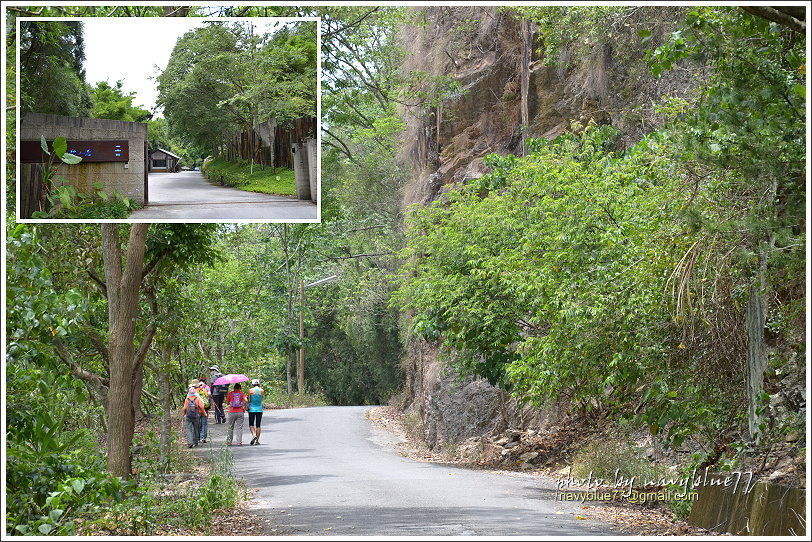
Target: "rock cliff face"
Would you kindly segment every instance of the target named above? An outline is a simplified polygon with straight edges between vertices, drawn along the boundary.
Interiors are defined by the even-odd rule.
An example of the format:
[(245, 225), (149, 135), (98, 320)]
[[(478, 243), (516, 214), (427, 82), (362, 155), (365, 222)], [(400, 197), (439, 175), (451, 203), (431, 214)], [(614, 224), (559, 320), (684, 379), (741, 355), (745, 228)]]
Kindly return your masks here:
[(554, 408), (542, 409), (521, 406), (506, 392), (491, 385), (484, 379), (458, 376), (450, 366), (442, 360), (437, 348), (421, 340), (412, 339), (408, 345), (405, 370), (406, 382), (404, 409), (416, 411), (420, 417), (423, 437), (426, 443), (435, 446), (446, 443), (459, 443), (472, 437), (498, 435), (511, 428), (545, 427), (561, 418), (562, 410)]
[[(431, 107), (403, 112), (407, 125), (404, 141), (404, 159), (413, 166), (413, 181), (406, 187), (403, 204), (428, 204), (450, 186), (485, 174), (483, 157), (491, 153), (523, 155), (526, 137), (553, 139), (571, 129), (572, 122), (610, 124), (620, 130), (619, 149), (632, 144), (662, 121), (652, 110), (652, 104), (666, 94), (685, 97), (695, 85), (700, 72), (672, 71), (659, 80), (650, 77), (636, 31), (641, 27), (652, 31), (652, 44), (663, 38), (679, 20), (679, 8), (630, 8), (627, 16), (618, 19), (615, 41), (598, 42), (573, 55), (563, 46), (553, 64), (542, 58), (543, 40), (532, 23), (494, 7), (436, 7), (423, 9), (414, 24), (404, 29), (400, 39), (410, 53), (404, 65), (405, 72), (424, 72), (432, 76), (451, 76), (464, 91), (443, 99)], [(440, 357), (435, 347), (412, 337), (404, 367), (407, 380), (406, 405), (420, 413), (427, 442), (431, 445), (462, 440), (475, 435), (491, 436), (509, 428), (542, 428), (564, 415), (559, 407), (543, 410), (519, 407), (509, 395), (480, 379), (460, 378)]]

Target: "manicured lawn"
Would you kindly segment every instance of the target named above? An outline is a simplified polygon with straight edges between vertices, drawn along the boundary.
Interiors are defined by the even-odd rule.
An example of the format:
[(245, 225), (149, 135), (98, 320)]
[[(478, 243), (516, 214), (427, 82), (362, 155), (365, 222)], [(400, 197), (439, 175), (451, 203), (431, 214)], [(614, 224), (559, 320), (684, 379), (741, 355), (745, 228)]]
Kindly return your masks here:
[(293, 170), (285, 168), (277, 168), (274, 174), (272, 167), (267, 166), (263, 169), (255, 164), (251, 173), (251, 163), (234, 163), (219, 159), (215, 159), (206, 164), (203, 171), (207, 178), (214, 180), (220, 180), (221, 176), (225, 184), (242, 190), (277, 195), (296, 195), (295, 175)]

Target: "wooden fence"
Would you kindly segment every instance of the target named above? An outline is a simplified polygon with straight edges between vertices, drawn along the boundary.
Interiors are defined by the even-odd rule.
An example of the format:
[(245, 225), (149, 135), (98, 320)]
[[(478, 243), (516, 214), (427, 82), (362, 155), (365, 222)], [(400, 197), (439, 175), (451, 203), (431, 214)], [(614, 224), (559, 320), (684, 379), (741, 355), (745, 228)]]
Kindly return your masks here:
[(31, 218), (34, 212), (44, 210), (43, 203), (44, 205), (45, 194), (43, 190), (42, 173), (42, 165), (35, 163), (25, 163), (20, 165), (21, 180), (19, 188), (20, 218), (24, 219)]
[[(271, 165), (293, 169), (293, 155), (291, 151), (293, 143), (301, 143), (307, 138), (316, 138), (317, 123), (315, 117), (304, 117), (280, 125), (273, 121), (269, 121), (260, 126), (238, 133), (226, 139), (222, 157), (230, 161), (251, 160), (260, 165)], [(264, 132), (265, 136), (260, 135)]]

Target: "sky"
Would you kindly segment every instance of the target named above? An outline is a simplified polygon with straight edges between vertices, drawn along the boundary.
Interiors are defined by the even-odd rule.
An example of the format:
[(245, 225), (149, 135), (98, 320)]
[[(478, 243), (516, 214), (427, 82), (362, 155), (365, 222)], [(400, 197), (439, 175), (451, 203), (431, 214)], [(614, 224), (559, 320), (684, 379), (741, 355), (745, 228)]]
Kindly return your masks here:
[[(157, 83), (154, 79), (166, 66), (177, 39), (190, 29), (205, 26), (200, 18), (157, 18), (83, 18), (84, 28), (86, 81), (92, 85), (105, 80), (114, 85), (119, 79), (123, 81), (123, 92), (136, 92), (133, 104), (157, 113), (156, 117), (162, 115), (154, 110), (157, 93)], [(257, 24), (262, 19), (252, 19), (258, 31), (268, 31), (271, 23), (264, 25)]]

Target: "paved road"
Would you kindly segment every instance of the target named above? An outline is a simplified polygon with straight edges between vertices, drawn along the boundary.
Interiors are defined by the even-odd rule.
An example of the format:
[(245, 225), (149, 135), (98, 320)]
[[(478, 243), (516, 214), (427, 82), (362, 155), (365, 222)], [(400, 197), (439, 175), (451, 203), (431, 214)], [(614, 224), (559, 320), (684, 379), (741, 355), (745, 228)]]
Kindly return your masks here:
[(276, 196), (244, 191), (210, 182), (199, 171), (187, 171), (175, 173), (154, 173), (149, 176), (149, 202), (147, 206), (132, 213), (129, 218), (160, 221), (168, 219), (189, 220), (207, 219), (222, 220), (266, 220), (317, 219), (317, 207), (314, 203), (287, 196)]
[[(277, 530), (265, 534), (304, 535), (448, 536), (461, 535), (502, 536), (619, 535), (619, 531), (589, 516), (579, 503), (555, 501), (556, 489), (554, 480), (522, 473), (477, 471), (415, 461), (403, 457), (396, 452), (394, 437), (371, 424), (364, 416), (369, 407), (323, 407), (300, 409), (266, 411), (263, 420), (264, 431), (261, 446), (247, 446), (250, 439), (246, 423), (242, 447), (234, 447), (235, 474), (259, 490), (251, 505), (252, 511), (270, 520)], [(210, 425), (215, 447), (221, 446), (225, 425)], [(198, 448), (196, 453), (207, 454), (206, 448)], [(588, 519), (576, 519), (577, 514)]]

